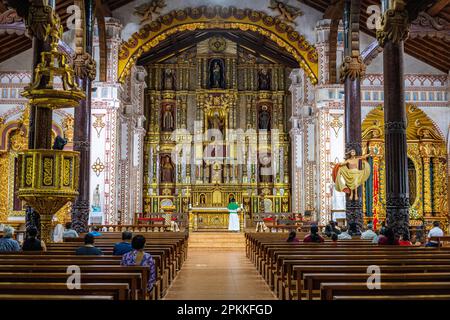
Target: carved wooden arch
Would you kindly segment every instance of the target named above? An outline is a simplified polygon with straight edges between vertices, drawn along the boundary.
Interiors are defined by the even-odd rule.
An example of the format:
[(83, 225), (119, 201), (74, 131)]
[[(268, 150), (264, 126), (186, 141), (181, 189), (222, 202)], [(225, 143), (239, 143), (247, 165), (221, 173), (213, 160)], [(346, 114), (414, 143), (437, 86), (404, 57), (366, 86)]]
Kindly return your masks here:
[(119, 81), (123, 83), (130, 72), (131, 68), (140, 56), (156, 46), (170, 35), (186, 31), (217, 29), (227, 30), (234, 29), (256, 32), (272, 40), (291, 54), (298, 62), (301, 68), (303, 68), (313, 84), (318, 84), (318, 56), (316, 48), (312, 45), (292, 27), (286, 24), (279, 19), (268, 15), (266, 13), (249, 9), (239, 9), (234, 7), (210, 6), (202, 6), (195, 8), (187, 8), (183, 10), (175, 10), (142, 27), (139, 31), (135, 33), (120, 47), (118, 69)]
[[(444, 136), (440, 131), (437, 125), (418, 107), (411, 104), (406, 104), (407, 127), (406, 131), (408, 141), (418, 141), (424, 139), (433, 140), (439, 142), (445, 141)], [(362, 123), (362, 140), (369, 140), (375, 138), (379, 138), (384, 139), (384, 112), (383, 107), (381, 104), (369, 112)], [(428, 132), (424, 131), (428, 130)]]

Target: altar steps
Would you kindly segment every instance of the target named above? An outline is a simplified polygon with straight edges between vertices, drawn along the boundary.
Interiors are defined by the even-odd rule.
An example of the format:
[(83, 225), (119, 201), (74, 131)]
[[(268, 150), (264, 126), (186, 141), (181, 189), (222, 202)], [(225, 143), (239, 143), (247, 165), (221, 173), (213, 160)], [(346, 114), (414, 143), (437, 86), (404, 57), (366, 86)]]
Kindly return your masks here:
[(236, 233), (223, 231), (219, 232), (205, 232), (191, 232), (189, 235), (189, 248), (218, 249), (245, 249), (245, 238), (243, 233)]

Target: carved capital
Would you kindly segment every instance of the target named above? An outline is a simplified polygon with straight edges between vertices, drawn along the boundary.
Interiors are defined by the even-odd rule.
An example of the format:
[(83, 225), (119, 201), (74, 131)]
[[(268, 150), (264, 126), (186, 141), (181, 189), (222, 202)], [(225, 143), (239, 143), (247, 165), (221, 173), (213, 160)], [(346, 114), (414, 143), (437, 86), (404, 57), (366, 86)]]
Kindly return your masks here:
[(42, 41), (47, 39), (48, 33), (48, 28), (52, 29), (54, 25), (59, 25), (59, 19), (57, 15), (51, 6), (44, 4), (44, 0), (39, 3), (34, 3), (29, 9), (28, 15), (26, 19), (26, 23), (28, 35), (32, 37), (35, 37)]
[(364, 77), (366, 69), (366, 66), (361, 56), (355, 57), (350, 56), (346, 56), (340, 68), (340, 79), (341, 83), (344, 83), (347, 78), (350, 78), (352, 81)]
[(73, 59), (73, 65), (75, 74), (78, 78), (83, 79), (90, 79), (91, 81), (95, 80), (96, 74), (96, 64), (95, 60), (91, 57), (91, 55), (85, 52), (83, 53), (76, 53)]
[(399, 43), (407, 39), (409, 35), (409, 27), (410, 29), (408, 13), (405, 7), (404, 1), (395, 0), (394, 3), (393, 9), (388, 9), (383, 15), (381, 21), (381, 28), (376, 31), (376, 37), (378, 41), (382, 47), (385, 45), (386, 41), (391, 41), (395, 43)]

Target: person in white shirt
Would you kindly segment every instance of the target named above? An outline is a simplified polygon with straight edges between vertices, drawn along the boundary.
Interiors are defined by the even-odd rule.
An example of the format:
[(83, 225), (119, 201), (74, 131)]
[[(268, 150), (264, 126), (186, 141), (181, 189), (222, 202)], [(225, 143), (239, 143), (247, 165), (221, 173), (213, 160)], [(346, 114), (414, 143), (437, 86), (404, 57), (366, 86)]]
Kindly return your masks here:
[(433, 221), (433, 228), (428, 232), (426, 247), (438, 247), (438, 242), (430, 239), (432, 238), (430, 237), (440, 237), (444, 236), (444, 232), (443, 231), (440, 227), (440, 225), (439, 221), (435, 221), (434, 223)]
[(79, 236), (77, 232), (73, 229), (72, 230), (72, 226), (71, 222), (67, 222), (66, 225), (66, 229), (63, 233), (63, 238), (78, 238)]
[(373, 230), (373, 226), (372, 224), (368, 224), (367, 226), (367, 230), (362, 233), (361, 235), (361, 239), (366, 240), (372, 240), (377, 237), (377, 235)]
[(338, 236), (338, 240), (351, 240), (352, 238), (352, 237), (348, 232), (348, 228), (345, 226), (344, 225), (341, 229), (341, 233)]

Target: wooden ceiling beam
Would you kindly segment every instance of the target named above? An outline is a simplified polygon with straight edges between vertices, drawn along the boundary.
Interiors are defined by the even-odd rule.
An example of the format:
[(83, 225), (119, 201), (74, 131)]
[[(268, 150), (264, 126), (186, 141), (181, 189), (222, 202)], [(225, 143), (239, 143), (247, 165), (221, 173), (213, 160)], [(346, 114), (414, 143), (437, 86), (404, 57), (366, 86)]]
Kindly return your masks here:
[(278, 51), (270, 49), (267, 45), (263, 46), (259, 45), (259, 42), (256, 43), (245, 37), (239, 31), (238, 33), (232, 32), (223, 32), (222, 36), (232, 41), (242, 45), (246, 46), (262, 55), (269, 57), (275, 61), (286, 65), (292, 68), (298, 68), (299, 66), (298, 62), (294, 59), (287, 56)]
[(157, 47), (153, 50), (146, 54), (140, 57), (137, 62), (138, 65), (145, 65), (159, 61), (164, 58), (170, 56), (171, 54), (186, 50), (188, 48), (193, 46), (199, 42), (205, 40), (211, 36), (206, 33), (203, 33), (198, 36), (195, 34), (186, 35), (184, 38), (180, 39), (173, 44), (172, 43), (173, 39), (168, 39), (161, 44), (161, 47)]
[[(24, 52), (32, 47), (32, 45), (31, 40), (29, 43), (25, 42), (17, 43), (13, 46), (9, 47), (8, 50), (1, 50), (0, 53), (0, 63), (9, 59), (15, 56), (20, 53)], [(31, 67), (31, 60), (30, 62), (30, 69)]]
[(428, 14), (433, 17), (439, 14), (446, 6), (450, 4), (450, 0), (440, 0), (429, 8), (427, 11)]

